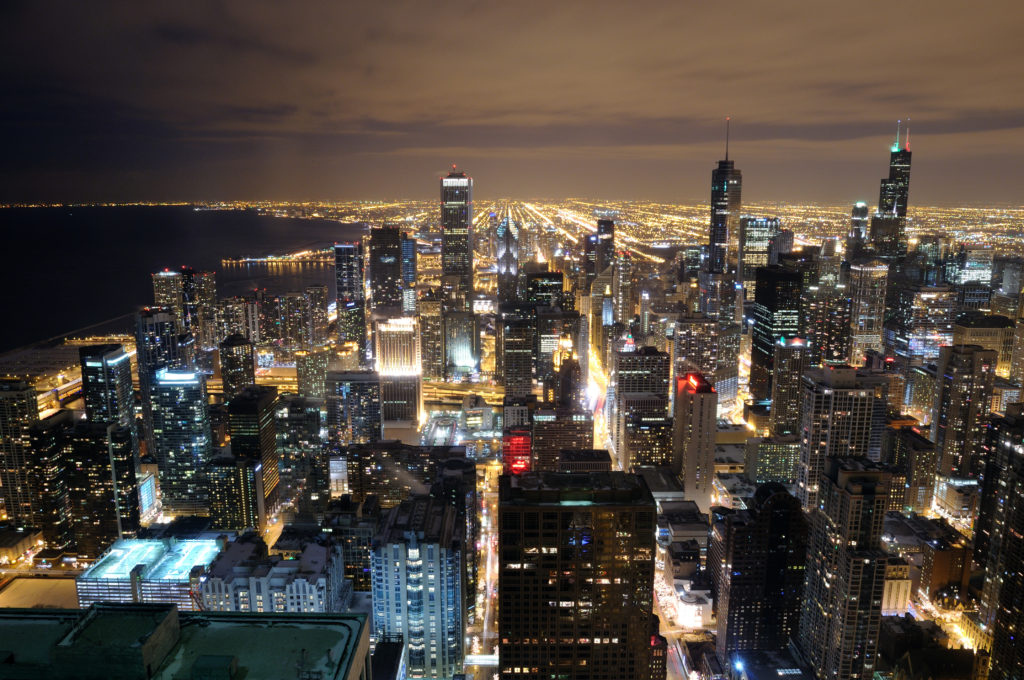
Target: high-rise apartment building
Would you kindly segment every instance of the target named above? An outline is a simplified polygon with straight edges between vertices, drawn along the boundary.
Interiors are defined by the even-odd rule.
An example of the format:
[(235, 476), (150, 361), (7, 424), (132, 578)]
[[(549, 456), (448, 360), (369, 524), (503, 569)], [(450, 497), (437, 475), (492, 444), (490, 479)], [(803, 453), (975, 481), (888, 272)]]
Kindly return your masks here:
[(714, 388), (704, 376), (698, 373), (688, 373), (675, 377), (674, 404), (674, 445), (675, 459), (672, 465), (673, 471), (683, 479), (687, 499), (696, 502), (704, 513), (711, 506), (711, 494), (714, 477), (714, 454), (717, 429), (717, 416), (718, 396)]
[(786, 647), (797, 631), (801, 611), (807, 543), (807, 524), (799, 501), (778, 482), (759, 486), (749, 508), (743, 510), (717, 509), (711, 526), (708, 553), (708, 568), (715, 588), (717, 625), (716, 650), (721, 659), (736, 650), (778, 650)]
[(327, 414), (328, 436), (331, 441), (345, 444), (375, 442), (381, 438), (381, 394), (380, 379), (377, 373), (372, 371), (359, 371), (345, 372), (329, 371), (327, 375)]
[(0, 487), (3, 491), (8, 517), (17, 522), (32, 522), (39, 515), (41, 499), (34, 494), (29, 478), (31, 451), (30, 428), (39, 421), (39, 406), (35, 388), (27, 381), (16, 378), (6, 377), (0, 379)]
[(367, 319), (363, 248), (362, 242), (335, 243), (336, 307), (338, 340), (342, 343), (355, 342), (361, 367), (367, 365)]
[(307, 305), (307, 315), (306, 322), (308, 327), (305, 336), (308, 348), (318, 348), (327, 344), (329, 328), (328, 297), (328, 288), (324, 285), (312, 285), (305, 288), (304, 293)]
[(402, 635), (406, 648), (406, 668), (410, 677), (445, 679), (461, 672), (464, 660), (465, 604), (466, 594), (464, 580), (464, 560), (468, 559), (464, 524), (458, 521), (458, 512), (450, 503), (427, 496), (416, 496), (391, 509), (384, 519), (382, 529), (374, 541), (371, 559), (373, 603), (373, 628), (378, 637)]
[(106, 344), (79, 347), (79, 353), (82, 372), (82, 392), (88, 419), (95, 423), (113, 423), (130, 429), (134, 428), (134, 395), (129, 355), (121, 344)]
[(153, 452), (158, 462), (164, 510), (171, 514), (182, 515), (205, 514), (208, 510), (205, 467), (211, 456), (212, 442), (205, 377), (200, 373), (162, 368), (156, 371), (152, 392)]
[(296, 351), (295, 355), (298, 395), (310, 399), (324, 399), (326, 392), (326, 374), (330, 359), (330, 352), (328, 347), (314, 347), (313, 349)]
[(242, 532), (248, 530), (257, 531), (261, 536), (267, 526), (267, 513), (263, 488), (263, 478), (261, 464), (257, 459), (226, 455), (214, 458), (209, 464), (206, 472), (209, 492), (209, 511), (211, 528), (219, 530)]
[(402, 234), (397, 226), (387, 225), (372, 228), (369, 240), (369, 287), (372, 310), (392, 310), (390, 314), (399, 314), (402, 303)]
[(829, 366), (824, 368), (804, 370), (800, 436), (802, 444), (799, 464), (798, 495), (805, 509), (810, 511), (819, 506), (819, 481), (827, 461), (832, 458), (867, 457), (871, 452), (873, 439), (880, 437), (884, 414), (878, 412), (874, 387), (858, 377), (856, 370), (848, 366)]
[(817, 505), (811, 509), (802, 615), (796, 640), (806, 662), (820, 680), (836, 678), (872, 678), (876, 668), (886, 571), (891, 559), (880, 549), (882, 528), (891, 490), (892, 474), (887, 468), (861, 458), (830, 458), (822, 469)]
[(650, 491), (640, 477), (619, 472), (596, 473), (533, 473), (499, 478), (499, 529), (498, 632), (501, 677), (615, 678), (619, 680), (665, 677), (654, 673), (659, 653), (663, 654), (662, 639), (650, 626), (653, 594), (656, 508)]
[(803, 393), (802, 375), (808, 365), (809, 345), (803, 338), (795, 337), (790, 338), (780, 337), (775, 343), (773, 361), (773, 379), (771, 385), (770, 429), (773, 436), (786, 436), (798, 434), (800, 428)]
[(421, 295), (418, 301), (418, 320), (421, 337), (421, 360), (422, 374), (425, 380), (441, 380), (444, 376), (444, 364), (445, 352), (443, 342), (442, 302), (431, 290)]
[(981, 471), (981, 445), (990, 408), (998, 354), (994, 351), (985, 349), (978, 345), (954, 345), (943, 347), (937, 365), (936, 386), (931, 435), (938, 452), (938, 473), (945, 476), (976, 477)]
[(74, 539), (67, 485), (68, 468), (67, 464), (68, 442), (74, 422), (73, 413), (69, 410), (61, 409), (31, 425), (29, 431), (31, 455), (25, 470), (29, 496), (38, 503), (31, 518), (20, 518), (26, 525), (41, 528), (47, 547), (63, 550), (73, 547)]

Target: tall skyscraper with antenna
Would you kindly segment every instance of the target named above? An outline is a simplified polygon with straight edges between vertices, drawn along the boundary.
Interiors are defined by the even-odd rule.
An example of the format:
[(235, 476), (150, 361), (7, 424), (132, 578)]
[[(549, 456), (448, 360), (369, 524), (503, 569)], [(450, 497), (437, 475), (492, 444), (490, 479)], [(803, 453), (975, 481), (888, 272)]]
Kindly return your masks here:
[(906, 220), (908, 202), (911, 160), (909, 137), (909, 127), (901, 142), (901, 121), (898, 121), (896, 137), (891, 149), (889, 171), (888, 177), (881, 180), (878, 208), (871, 221), (871, 238), (875, 251), (879, 256), (891, 258), (903, 256), (907, 251)]
[(728, 156), (730, 118), (727, 117), (725, 157), (712, 172), (710, 230), (708, 261), (708, 270), (713, 273), (728, 273), (730, 243), (738, 234), (739, 221), (741, 209), (742, 174)]
[(446, 307), (452, 311), (469, 311), (470, 300), (473, 290), (472, 207), (472, 179), (453, 165), (449, 174), (441, 179), (442, 272), (442, 285)]

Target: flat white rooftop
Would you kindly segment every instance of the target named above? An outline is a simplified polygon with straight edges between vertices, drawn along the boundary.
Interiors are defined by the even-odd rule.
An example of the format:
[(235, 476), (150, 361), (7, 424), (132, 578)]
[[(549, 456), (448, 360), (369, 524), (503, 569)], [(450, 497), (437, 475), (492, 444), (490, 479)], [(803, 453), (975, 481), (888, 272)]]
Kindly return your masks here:
[(80, 576), (77, 580), (127, 580), (136, 565), (143, 565), (143, 578), (148, 580), (187, 581), (193, 566), (209, 566), (220, 552), (220, 547), (216, 540), (207, 539), (171, 541), (142, 539), (124, 539), (116, 542), (96, 563)]

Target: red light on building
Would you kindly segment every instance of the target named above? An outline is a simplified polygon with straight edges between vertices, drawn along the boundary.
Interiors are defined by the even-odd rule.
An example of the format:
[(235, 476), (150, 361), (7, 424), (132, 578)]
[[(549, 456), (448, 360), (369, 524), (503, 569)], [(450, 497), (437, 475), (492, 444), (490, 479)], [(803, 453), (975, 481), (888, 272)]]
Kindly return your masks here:
[(515, 429), (503, 436), (502, 449), (502, 459), (505, 472), (512, 474), (521, 474), (530, 470), (531, 464), (531, 436), (528, 429)]

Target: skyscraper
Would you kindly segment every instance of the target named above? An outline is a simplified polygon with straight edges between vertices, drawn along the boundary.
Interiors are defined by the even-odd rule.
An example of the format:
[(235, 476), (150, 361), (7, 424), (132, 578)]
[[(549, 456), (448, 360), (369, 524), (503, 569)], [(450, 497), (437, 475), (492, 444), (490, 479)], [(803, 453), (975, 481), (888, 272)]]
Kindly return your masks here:
[(181, 515), (205, 514), (208, 510), (205, 467), (210, 459), (212, 442), (205, 377), (200, 373), (161, 368), (156, 373), (152, 388), (153, 450), (158, 462), (164, 509), (170, 514)]
[(898, 123), (895, 143), (891, 147), (889, 174), (887, 178), (881, 180), (878, 208), (871, 222), (871, 239), (876, 253), (882, 257), (894, 258), (907, 254), (906, 218), (908, 201), (911, 161), (911, 153), (909, 145), (909, 131), (901, 145), (900, 136), (900, 127)]
[(383, 308), (391, 309), (393, 314), (398, 314), (402, 305), (402, 235), (397, 226), (386, 225), (372, 228), (369, 241), (369, 288), (373, 311)]
[(382, 421), (418, 422), (421, 410), (421, 375), (420, 336), (416, 317), (403, 317), (375, 322), (377, 369), (381, 382)]
[(808, 344), (804, 339), (795, 337), (787, 339), (781, 336), (774, 347), (773, 368), (773, 377), (771, 388), (770, 430), (773, 436), (786, 436), (798, 434), (800, 428), (803, 393), (802, 375), (808, 363)]
[(39, 419), (39, 407), (35, 388), (26, 381), (17, 378), (3, 377), (0, 381), (0, 486), (3, 490), (7, 514), (13, 521), (31, 523), (39, 513), (41, 499), (35, 496), (28, 478), (31, 448), (30, 429)]
[(421, 336), (421, 360), (422, 374), (425, 380), (441, 380), (444, 376), (444, 364), (445, 353), (443, 339), (442, 302), (433, 291), (428, 291), (420, 297), (418, 304), (418, 319)]
[(82, 370), (82, 390), (88, 419), (95, 423), (115, 423), (120, 426), (130, 429), (134, 427), (134, 394), (131, 375), (130, 356), (120, 344), (80, 346), (79, 353)]
[(338, 341), (342, 343), (355, 342), (361, 366), (368, 366), (366, 300), (364, 276), (363, 244), (359, 242), (335, 243), (336, 304)]
[(743, 285), (745, 299), (749, 298), (756, 282), (756, 270), (760, 267), (768, 266), (768, 251), (771, 240), (780, 230), (780, 220), (776, 218), (744, 216), (740, 220), (739, 248), (738, 261), (737, 282)]
[(206, 472), (208, 481), (211, 528), (222, 530), (242, 532), (248, 530), (256, 531), (262, 534), (266, 527), (267, 517), (262, 481), (263, 477), (260, 462), (251, 458), (242, 458), (232, 455), (215, 457), (210, 463)]
[(309, 348), (317, 348), (326, 345), (328, 341), (329, 318), (328, 313), (328, 288), (324, 285), (313, 285), (306, 287), (304, 292), (307, 303), (308, 314), (307, 319), (308, 328), (306, 337)]
[(614, 220), (608, 219), (602, 219), (597, 221), (596, 241), (594, 254), (595, 274), (601, 274), (610, 266), (614, 264), (615, 256), (615, 224)]
[(855, 369), (848, 366), (829, 366), (821, 369), (808, 369), (804, 371), (801, 429), (801, 448), (798, 483), (798, 495), (805, 509), (810, 511), (819, 506), (819, 480), (828, 460), (840, 457), (868, 457), (873, 438), (880, 436), (882, 423), (876, 408), (876, 398), (873, 389), (858, 377)]
[(708, 553), (708, 569), (715, 587), (717, 628), (716, 650), (720, 658), (727, 658), (728, 653), (739, 650), (778, 650), (786, 647), (798, 628), (803, 594), (807, 545), (807, 525), (799, 500), (789, 494), (781, 483), (767, 483), (758, 488), (748, 510), (716, 509), (711, 526)]
[(690, 373), (675, 377), (674, 416), (674, 449), (676, 458), (673, 462), (673, 471), (683, 479), (687, 499), (695, 501), (704, 513), (711, 505), (711, 493), (714, 476), (714, 453), (717, 430), (717, 416), (718, 396), (713, 386), (700, 373)]
[(707, 267), (710, 273), (728, 273), (731, 241), (737, 239), (741, 208), (742, 174), (728, 158), (728, 118), (727, 127), (725, 159), (718, 162), (718, 166), (712, 171), (711, 192), (711, 213), (709, 246)]
[(381, 436), (381, 396), (380, 379), (376, 372), (368, 371), (338, 372), (330, 370), (327, 375), (327, 422), (330, 441), (344, 444), (363, 443), (378, 441)]
[(228, 403), (229, 425), (232, 452), (236, 458), (255, 460), (262, 478), (262, 489), (264, 496), (264, 506), (268, 514), (272, 513), (281, 501), (288, 500), (280, 498), (280, 469), (275, 420), (275, 409), (277, 402), (277, 388), (253, 385), (246, 388)]
[(74, 539), (67, 487), (68, 467), (67, 463), (68, 443), (73, 425), (73, 412), (62, 409), (33, 424), (29, 430), (31, 458), (25, 471), (30, 497), (39, 502), (32, 519), (20, 518), (27, 525), (41, 528), (47, 547), (63, 550), (73, 546)]
[(410, 677), (446, 679), (461, 672), (464, 659), (465, 599), (474, 595), (465, 591), (465, 560), (469, 558), (465, 541), (465, 523), (458, 521), (457, 509), (440, 497), (416, 496), (390, 509), (374, 542), (371, 557), (374, 631), (377, 636), (402, 635), (406, 646), (407, 668)]
[(533, 473), (499, 478), (499, 527), (498, 632), (500, 673), (504, 677), (529, 677), (653, 679), (655, 656), (664, 643), (651, 626), (654, 563), (655, 503), (648, 488), (640, 477), (619, 472), (603, 473)]
[(862, 365), (864, 356), (870, 349), (883, 353), (883, 326), (885, 314), (885, 297), (888, 272), (888, 266), (878, 260), (866, 263), (851, 265), (849, 275), (849, 293), (851, 301), (850, 326), (850, 363), (855, 366)]
[(499, 304), (516, 302), (518, 298), (519, 240), (520, 224), (507, 216), (498, 225), (496, 232), (497, 248), (496, 247), (498, 300)]
[(752, 334), (750, 378), (750, 391), (755, 401), (762, 401), (770, 398), (772, 389), (773, 361), (779, 339), (791, 339), (799, 334), (802, 285), (801, 273), (778, 266), (757, 268), (753, 313), (754, 323)]
[(240, 334), (234, 334), (225, 339), (220, 345), (220, 364), (223, 395), (225, 400), (229, 401), (239, 394), (245, 387), (255, 384), (255, 358), (253, 344)]
[(981, 445), (990, 408), (997, 361), (997, 353), (977, 345), (956, 345), (942, 347), (937, 367), (937, 383), (933, 412), (931, 439), (935, 442), (938, 453), (939, 474), (945, 476), (976, 477), (981, 471)]
[(318, 347), (307, 351), (299, 351), (295, 353), (298, 394), (302, 397), (312, 399), (321, 399), (325, 398), (326, 380), (326, 375), (329, 362), (329, 350), (325, 347)]
[(631, 417), (641, 415), (664, 417), (667, 413), (670, 370), (668, 354), (647, 345), (632, 352), (615, 352), (608, 389), (607, 405), (609, 428), (615, 456), (621, 467), (627, 455), (625, 444), (625, 423)]
[(872, 678), (876, 665), (886, 568), (890, 560), (880, 547), (883, 520), (889, 501), (892, 474), (884, 467), (863, 458), (830, 458), (823, 467), (820, 484), (820, 501), (811, 509), (807, 564), (802, 611), (797, 642), (805, 660), (820, 680), (835, 678)]
[(472, 179), (453, 166), (448, 175), (441, 179), (442, 274), (442, 285), (445, 290), (445, 304), (451, 311), (469, 311), (470, 298), (473, 292)]
[(852, 261), (861, 254), (867, 242), (869, 231), (869, 208), (866, 202), (859, 201), (852, 207), (850, 228), (846, 240), (845, 256), (848, 261)]
[(593, 449), (594, 426), (592, 413), (582, 410), (545, 408), (536, 410), (533, 415), (532, 446), (533, 471), (557, 471), (559, 454), (564, 449)]

